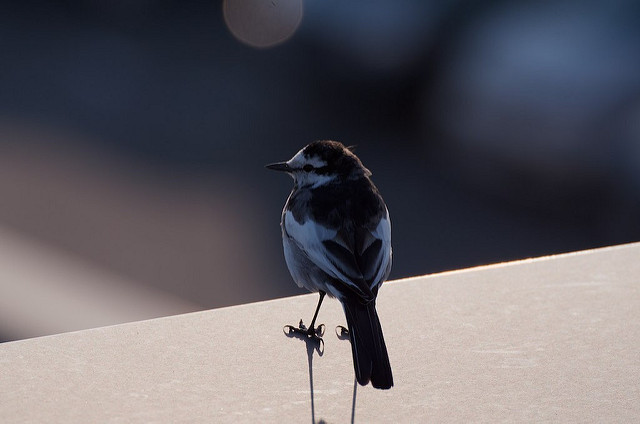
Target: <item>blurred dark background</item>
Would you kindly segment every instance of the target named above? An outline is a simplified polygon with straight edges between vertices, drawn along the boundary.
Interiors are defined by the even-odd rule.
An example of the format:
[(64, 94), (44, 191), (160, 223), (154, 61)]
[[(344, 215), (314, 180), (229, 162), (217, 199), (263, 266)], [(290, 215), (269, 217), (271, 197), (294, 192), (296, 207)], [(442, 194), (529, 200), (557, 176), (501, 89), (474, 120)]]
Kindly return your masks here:
[(66, 0), (2, 2), (0, 9), (0, 339), (8, 340), (303, 293), (288, 276), (281, 249), (279, 214), (293, 182), (285, 176), (267, 172), (263, 164), (286, 159), (314, 139), (335, 139), (356, 147), (387, 202), (393, 221), (394, 279), (477, 265), (640, 240), (640, 3), (634, 0), (484, 1), (475, 0), (313, 1)]

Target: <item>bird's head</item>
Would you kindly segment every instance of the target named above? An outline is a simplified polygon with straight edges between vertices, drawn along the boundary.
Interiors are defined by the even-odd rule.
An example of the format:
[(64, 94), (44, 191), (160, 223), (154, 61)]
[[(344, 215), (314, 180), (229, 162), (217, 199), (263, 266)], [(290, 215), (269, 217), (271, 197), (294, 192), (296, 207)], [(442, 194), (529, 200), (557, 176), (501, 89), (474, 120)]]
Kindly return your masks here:
[(268, 169), (286, 172), (292, 176), (296, 184), (301, 187), (310, 186), (314, 188), (339, 179), (353, 179), (371, 175), (371, 173), (351, 150), (339, 142), (323, 140), (313, 142), (303, 148), (288, 161), (271, 164), (266, 166)]

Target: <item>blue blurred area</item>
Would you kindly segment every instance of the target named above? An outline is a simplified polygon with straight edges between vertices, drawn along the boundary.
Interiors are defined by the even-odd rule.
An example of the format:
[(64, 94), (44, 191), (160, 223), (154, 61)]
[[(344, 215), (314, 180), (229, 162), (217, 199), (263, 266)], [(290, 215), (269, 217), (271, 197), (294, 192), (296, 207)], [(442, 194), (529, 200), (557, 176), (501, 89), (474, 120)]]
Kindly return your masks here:
[[(0, 188), (0, 223), (143, 283), (183, 296), (208, 308), (298, 293), (286, 271), (280, 247), (279, 214), (292, 182), (262, 169), (265, 163), (286, 159), (314, 139), (333, 139), (358, 146), (357, 152), (371, 171), (389, 206), (394, 226), (394, 278), (501, 261), (639, 240), (640, 236), (640, 7), (637, 1), (374, 1), (354, 3), (334, 0), (305, 2), (301, 23), (291, 38), (271, 48), (254, 48), (236, 39), (226, 27), (221, 2), (151, 0), (102, 2), (101, 1), (33, 1), (4, 3), (0, 17), (0, 148), (14, 173), (5, 170)], [(43, 208), (37, 186), (78, 161), (89, 163), (47, 189), (49, 200)], [(89, 182), (84, 189), (73, 188), (74, 175)], [(131, 192), (126, 188), (129, 180), (145, 182)]]

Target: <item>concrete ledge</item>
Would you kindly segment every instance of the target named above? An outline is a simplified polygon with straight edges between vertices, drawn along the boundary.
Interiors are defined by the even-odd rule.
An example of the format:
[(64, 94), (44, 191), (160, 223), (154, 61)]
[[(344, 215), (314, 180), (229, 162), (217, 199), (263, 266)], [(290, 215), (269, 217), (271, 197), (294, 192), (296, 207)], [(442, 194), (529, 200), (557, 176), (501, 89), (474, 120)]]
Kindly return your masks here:
[[(640, 259), (640, 243), (390, 282), (380, 290), (379, 309), (397, 385), (389, 391), (377, 391), (369, 386), (356, 388), (355, 422), (637, 422), (640, 418)], [(348, 423), (352, 414), (354, 383), (349, 342), (336, 338), (334, 327), (345, 322), (338, 302), (326, 301), (318, 319), (327, 326), (323, 356), (300, 339), (285, 337), (281, 326), (311, 317), (317, 295), (307, 295), (15, 342), (1, 344), (0, 415), (5, 422), (293, 422), (319, 421)]]

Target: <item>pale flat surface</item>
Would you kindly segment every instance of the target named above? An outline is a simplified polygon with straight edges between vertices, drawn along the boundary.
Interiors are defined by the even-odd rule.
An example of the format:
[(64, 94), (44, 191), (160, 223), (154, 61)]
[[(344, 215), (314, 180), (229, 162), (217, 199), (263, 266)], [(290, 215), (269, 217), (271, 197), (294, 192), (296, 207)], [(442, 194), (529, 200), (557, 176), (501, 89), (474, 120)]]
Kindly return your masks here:
[[(640, 243), (624, 246), (404, 280), (386, 284), (380, 291), (378, 306), (397, 386), (387, 392), (358, 386), (355, 422), (640, 422)], [(309, 295), (3, 344), (0, 348), (0, 416), (3, 422), (59, 422), (63, 423), (122, 422), (310, 422), (312, 396), (316, 422), (343, 423), (351, 419), (354, 380), (349, 343), (336, 337), (334, 327), (345, 322), (337, 301), (326, 301), (318, 320), (326, 324), (324, 355), (312, 354), (313, 383), (311, 388), (306, 342), (284, 336), (281, 325), (311, 318), (317, 295)]]

